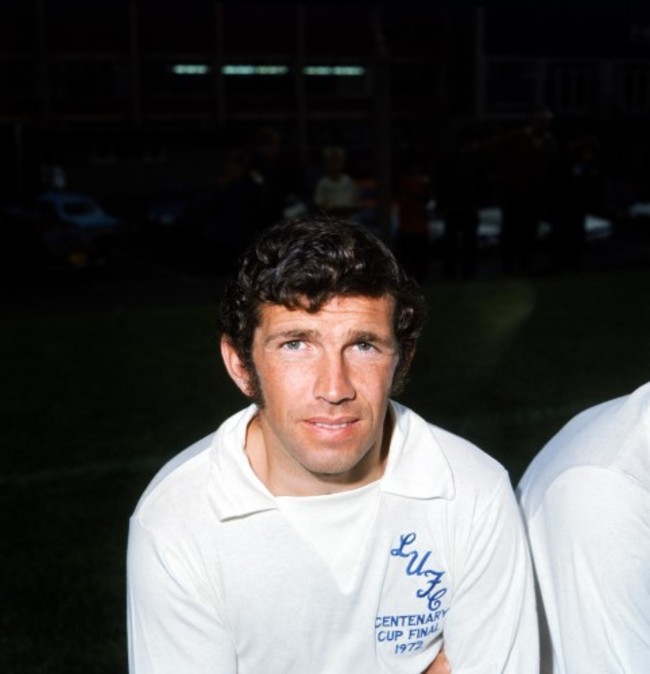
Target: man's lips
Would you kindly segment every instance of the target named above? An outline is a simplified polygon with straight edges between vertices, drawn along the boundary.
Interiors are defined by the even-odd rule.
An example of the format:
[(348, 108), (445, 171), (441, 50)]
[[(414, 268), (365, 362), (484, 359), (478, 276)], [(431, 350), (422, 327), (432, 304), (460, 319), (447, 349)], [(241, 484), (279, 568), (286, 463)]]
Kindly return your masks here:
[(350, 417), (343, 418), (338, 418), (334, 419), (330, 418), (310, 418), (305, 421), (312, 426), (326, 430), (341, 430), (349, 427), (356, 423), (359, 419)]

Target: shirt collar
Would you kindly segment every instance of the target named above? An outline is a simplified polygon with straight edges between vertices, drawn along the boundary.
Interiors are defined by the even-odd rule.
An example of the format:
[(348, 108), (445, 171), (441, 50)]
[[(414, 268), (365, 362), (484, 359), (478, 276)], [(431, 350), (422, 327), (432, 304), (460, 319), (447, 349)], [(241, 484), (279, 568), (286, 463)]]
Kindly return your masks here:
[(451, 499), (455, 493), (453, 474), (436, 435), (435, 428), (418, 415), (401, 404), (391, 401), (390, 410), (394, 417), (393, 431), (386, 470), (382, 480), (382, 491), (407, 498), (422, 499), (444, 498)]
[[(394, 423), (386, 470), (381, 480), (381, 492), (414, 499), (453, 498), (455, 491), (453, 474), (435, 435), (435, 428), (407, 408), (391, 400), (389, 413), (393, 415)], [(220, 520), (232, 519), (278, 508), (272, 494), (254, 472), (244, 451), (247, 427), (257, 410), (256, 405), (251, 405), (228, 419), (215, 434), (211, 449), (210, 500)]]
[(277, 505), (272, 494), (254, 472), (244, 450), (248, 425), (257, 411), (257, 405), (251, 405), (225, 421), (215, 435), (210, 451), (211, 455), (210, 498), (213, 506), (220, 520), (225, 520), (249, 515), (260, 512), (276, 509)]

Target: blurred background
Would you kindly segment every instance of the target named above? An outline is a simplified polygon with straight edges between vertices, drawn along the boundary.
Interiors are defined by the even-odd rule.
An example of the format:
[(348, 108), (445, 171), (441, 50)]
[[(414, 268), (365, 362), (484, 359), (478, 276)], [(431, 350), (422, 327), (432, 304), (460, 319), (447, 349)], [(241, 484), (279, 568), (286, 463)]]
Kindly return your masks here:
[(506, 465), (515, 484), (533, 455), (571, 416), (588, 406), (629, 392), (649, 379), (650, 309), (650, 7), (629, 2), (590, 7), (569, 2), (557, 7), (232, 3), (209, 0), (1, 0), (0, 10), (0, 345), (4, 357), (0, 387), (0, 515), (4, 542), (0, 610), (0, 670), (9, 673), (125, 672), (124, 559), (128, 519), (141, 492), (164, 461), (217, 426), (244, 403), (220, 365), (214, 323), (215, 301), (243, 249), (259, 231), (282, 218), (318, 213), (346, 216), (383, 237), (422, 285), (429, 305), (429, 320), (403, 400), (433, 422), (469, 438)]
[[(207, 268), (231, 260), (254, 231), (282, 217), (314, 209), (349, 213), (390, 240), (400, 234), (400, 198), (425, 204), (427, 244), (442, 264), (444, 231), (460, 193), (479, 213), (478, 243), (482, 248), (499, 242), (501, 207), (518, 173), (517, 190), (533, 194), (548, 236), (557, 217), (558, 198), (589, 217), (585, 224), (587, 241), (628, 233), (649, 218), (650, 9), (626, 3), (595, 9), (569, 3), (559, 8), (438, 7), (433, 5), (250, 4), (198, 0), (157, 2), (146, 0), (3, 0), (0, 10), (0, 195), (4, 270), (30, 278), (43, 270), (108, 266), (138, 268), (161, 261)], [(546, 134), (556, 143), (544, 166), (508, 141), (544, 110), (548, 115)], [(351, 179), (353, 191), (335, 206), (315, 190), (328, 171)], [(403, 217), (408, 235), (418, 228), (417, 215)], [(556, 257), (545, 261), (565, 265), (576, 261)], [(339, 167), (332, 166), (332, 150), (339, 154)]]

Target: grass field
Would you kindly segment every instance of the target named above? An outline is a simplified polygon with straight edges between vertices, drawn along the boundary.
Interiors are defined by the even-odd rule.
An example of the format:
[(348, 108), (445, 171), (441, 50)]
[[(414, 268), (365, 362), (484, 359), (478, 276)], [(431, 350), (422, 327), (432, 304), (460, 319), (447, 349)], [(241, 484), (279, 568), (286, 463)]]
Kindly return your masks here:
[[(124, 561), (128, 516), (154, 471), (178, 450), (214, 429), (225, 416), (241, 407), (244, 401), (229, 382), (219, 361), (212, 305), (177, 305), (123, 310), (117, 306), (80, 315), (63, 312), (1, 319), (0, 343), (4, 354), (0, 401), (2, 565), (3, 585), (0, 616), (0, 673), (5, 674), (119, 674), (126, 671), (124, 609)], [(427, 285), (429, 319), (406, 392), (400, 399), (436, 423), (469, 438), (506, 465), (515, 483), (536, 451), (569, 417), (587, 406), (626, 393), (650, 379), (650, 271), (607, 271), (555, 278)]]

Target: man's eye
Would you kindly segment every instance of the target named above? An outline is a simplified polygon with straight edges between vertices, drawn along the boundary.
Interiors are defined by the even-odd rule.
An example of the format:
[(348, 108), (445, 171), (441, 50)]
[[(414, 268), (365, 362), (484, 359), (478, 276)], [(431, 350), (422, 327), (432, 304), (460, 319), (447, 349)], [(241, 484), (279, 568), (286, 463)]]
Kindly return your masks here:
[(374, 347), (371, 343), (367, 342), (360, 342), (356, 345), (359, 350), (364, 351), (369, 351), (374, 349)]
[(283, 348), (287, 349), (288, 350), (296, 350), (300, 349), (303, 343), (301, 340), (291, 340), (283, 344)]

